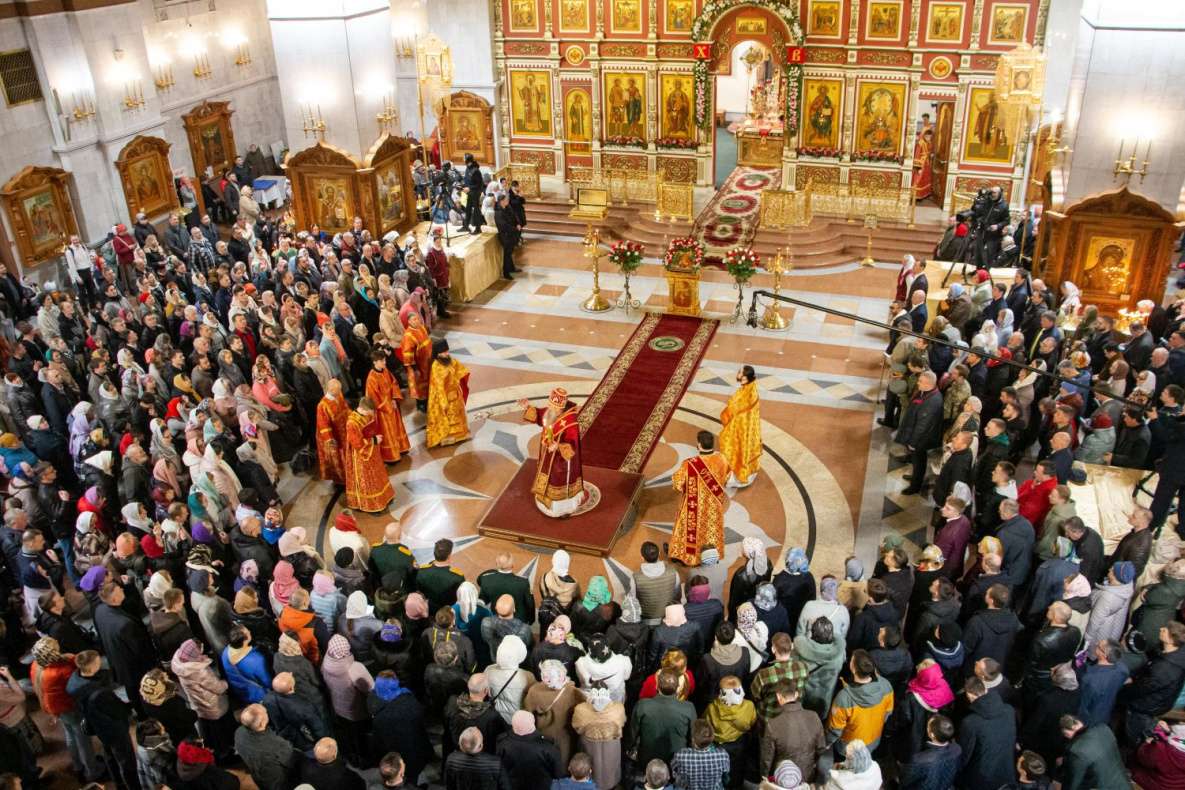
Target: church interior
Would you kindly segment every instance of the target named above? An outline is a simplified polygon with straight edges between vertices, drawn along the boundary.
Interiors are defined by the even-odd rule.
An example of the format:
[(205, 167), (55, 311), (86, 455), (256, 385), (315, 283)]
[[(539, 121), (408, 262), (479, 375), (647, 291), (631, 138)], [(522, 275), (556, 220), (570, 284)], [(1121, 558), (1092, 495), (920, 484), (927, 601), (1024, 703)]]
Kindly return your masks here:
[[(471, 580), (505, 550), (533, 587), (563, 549), (575, 578), (605, 575), (616, 598), (629, 591), (644, 542), (686, 541), (677, 475), (705, 430), (720, 440), (745, 369), (753, 371), (761, 408), (746, 439), (758, 461), (746, 486), (725, 485), (720, 524), (710, 530), (722, 565), (735, 570), (750, 537), (765, 545), (776, 573), (790, 548), (803, 547), (816, 574), (842, 572), (852, 556), (871, 572), (888, 537), (915, 555), (933, 541), (938, 444), (916, 481), (887, 406), (909, 373), (893, 354), (898, 318), (934, 338), (960, 293), (992, 295), (991, 285), (1038, 278), (1052, 292), (1064, 336), (1086, 337), (1094, 315), (1111, 317), (1120, 345), (1155, 312), (1178, 316), (1180, 239), (1185, 226), (1185, 84), (1179, 79), (1185, 3), (1159, 0), (0, 0), (0, 201), (0, 262), (33, 288), (64, 292), (73, 286), (65, 251), (72, 236), (97, 253), (141, 214), (158, 228), (210, 214), (223, 242), (237, 235), (238, 207), (225, 201), (227, 172), (250, 172), (256, 209), (284, 232), (335, 241), (351, 230), (427, 253), (438, 230), (448, 259), (447, 313), (425, 309), (425, 326), (467, 370), (467, 440), (429, 447), (429, 419), (406, 389), (400, 407), (411, 449), (385, 468), (394, 496), (376, 513), (355, 512), (362, 535), (376, 543), (394, 520), (418, 563), (431, 562), (438, 539), (453, 540), (452, 566)], [(577, 408), (589, 509), (552, 519), (530, 485), (551, 430), (524, 419), (523, 398), (541, 410), (558, 387)], [(1131, 491), (1148, 472), (1097, 462), (1074, 487), (1079, 514), (1113, 548), (1136, 502), (1148, 504), (1155, 478), (1133, 499)], [(305, 526), (312, 546), (329, 555), (328, 532), (348, 503), (344, 487), (311, 469), (281, 464), (277, 486), (286, 524)], [(461, 192), (442, 169), (464, 174), (470, 158), (480, 166), (490, 197)], [(509, 243), (498, 194), (511, 189), (521, 204), (516, 238)], [(1037, 446), (1018, 459), (1018, 476), (1032, 475)], [(966, 358), (974, 337), (955, 340), (954, 356)], [(924, 300), (912, 301), (917, 276), (929, 281)]]

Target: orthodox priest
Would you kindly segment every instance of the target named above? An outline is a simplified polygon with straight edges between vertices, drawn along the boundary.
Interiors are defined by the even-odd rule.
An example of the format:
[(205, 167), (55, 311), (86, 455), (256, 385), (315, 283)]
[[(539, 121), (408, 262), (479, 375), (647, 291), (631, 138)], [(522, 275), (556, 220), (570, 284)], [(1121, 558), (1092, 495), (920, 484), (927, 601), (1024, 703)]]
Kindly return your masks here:
[(401, 358), (406, 368), (409, 392), (416, 401), (418, 410), (426, 413), (428, 408), (429, 382), (433, 352), (432, 341), (419, 313), (413, 312), (408, 314), (408, 324), (402, 337)]
[(328, 380), (324, 396), (318, 404), (316, 413), (317, 449), (322, 479), (330, 480), (339, 485), (345, 484), (344, 450), (346, 445), (346, 423), (350, 410), (342, 395), (342, 386), (337, 378)]
[(705, 546), (724, 547), (723, 513), (726, 496), (724, 486), (730, 474), (729, 463), (722, 454), (714, 451), (714, 436), (706, 430), (697, 433), (698, 455), (685, 460), (673, 476), (673, 487), (683, 494), (668, 550), (670, 558), (690, 566), (698, 566), (701, 561), (700, 553)]
[(357, 411), (352, 411), (347, 418), (345, 460), (347, 508), (372, 513), (382, 511), (395, 496), (385, 468), (381, 448), (386, 441), (376, 418), (376, 404), (368, 397), (362, 397), (359, 402)]
[(583, 482), (579, 443), (578, 407), (568, 397), (566, 390), (558, 387), (551, 392), (546, 408), (542, 410), (530, 405), (526, 399), (520, 399), (517, 404), (525, 410), (524, 419), (543, 428), (536, 474), (532, 488), (538, 508), (546, 515), (557, 518), (569, 515), (586, 502), (588, 496)]
[(742, 488), (751, 484), (755, 473), (759, 470), (762, 451), (759, 398), (755, 380), (755, 372), (753, 366), (745, 365), (737, 373), (738, 390), (731, 396), (721, 415), (722, 429), (720, 435), (720, 450), (727, 460), (732, 473), (727, 485)]
[(387, 353), (380, 349), (375, 349), (371, 354), (372, 369), (368, 375), (365, 389), (366, 395), (375, 405), (378, 431), (383, 437), (381, 453), (384, 463), (392, 463), (399, 461), (402, 453), (408, 452), (410, 444), (399, 408), (403, 396), (398, 384), (391, 372), (387, 367)]
[(447, 340), (436, 340), (432, 347), (433, 358), (427, 407), (427, 447), (446, 446), (468, 439), (469, 435), (465, 406), (469, 392), (469, 372), (460, 362), (452, 360)]

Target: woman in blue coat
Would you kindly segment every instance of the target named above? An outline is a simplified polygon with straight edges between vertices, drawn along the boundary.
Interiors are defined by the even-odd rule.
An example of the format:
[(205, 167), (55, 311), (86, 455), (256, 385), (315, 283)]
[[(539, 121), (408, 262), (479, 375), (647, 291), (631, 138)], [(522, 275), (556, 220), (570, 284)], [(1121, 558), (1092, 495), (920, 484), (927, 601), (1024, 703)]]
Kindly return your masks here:
[(236, 699), (244, 705), (262, 702), (267, 692), (271, 689), (272, 677), (263, 654), (251, 646), (251, 634), (245, 626), (239, 625), (231, 630), (228, 646), (223, 651), (221, 660), (225, 676)]

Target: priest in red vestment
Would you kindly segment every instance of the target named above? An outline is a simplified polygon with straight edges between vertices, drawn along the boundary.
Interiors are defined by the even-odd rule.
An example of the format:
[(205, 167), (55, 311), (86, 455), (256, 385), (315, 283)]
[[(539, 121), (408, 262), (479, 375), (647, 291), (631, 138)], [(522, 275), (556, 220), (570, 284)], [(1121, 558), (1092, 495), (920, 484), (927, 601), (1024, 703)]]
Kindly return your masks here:
[(547, 515), (554, 517), (569, 515), (586, 502), (588, 495), (584, 487), (580, 454), (580, 428), (578, 422), (579, 411), (575, 403), (569, 401), (566, 390), (556, 387), (551, 394), (546, 409), (539, 410), (523, 398), (517, 404), (525, 410), (524, 419), (543, 428), (535, 479), (532, 489), (539, 509)]
[(683, 494), (668, 550), (670, 558), (690, 566), (698, 566), (701, 562), (701, 551), (709, 545), (721, 550), (724, 545), (724, 508), (726, 497), (724, 486), (730, 475), (729, 461), (721, 454), (714, 451), (714, 437), (709, 431), (700, 431), (697, 436), (699, 454), (684, 461), (673, 476), (673, 487)]
[(345, 460), (347, 507), (364, 512), (373, 513), (383, 510), (395, 496), (384, 465), (381, 449), (386, 440), (381, 434), (377, 419), (375, 403), (368, 397), (362, 397), (357, 410), (349, 413), (346, 423), (346, 439)]
[(317, 406), (316, 419), (318, 455), (322, 478), (340, 485), (345, 483), (344, 453), (346, 445), (346, 423), (350, 410), (343, 397), (341, 383), (336, 379), (330, 379), (326, 387), (325, 395)]
[(410, 394), (417, 402), (417, 410), (427, 413), (432, 355), (432, 342), (419, 314), (413, 312), (408, 315), (408, 325), (402, 337), (401, 358), (407, 370), (407, 381)]
[(372, 369), (368, 376), (365, 389), (366, 395), (375, 403), (375, 418), (378, 425), (378, 431), (383, 437), (381, 448), (382, 459), (386, 463), (393, 463), (399, 461), (402, 453), (406, 453), (411, 447), (399, 408), (403, 395), (391, 371), (387, 369), (387, 354), (379, 348), (371, 352)]
[(915, 188), (914, 198), (918, 200), (930, 197), (932, 189), (932, 181), (933, 175), (931, 157), (933, 151), (932, 142), (932, 131), (926, 128), (915, 143), (913, 167), (914, 175), (913, 184)]

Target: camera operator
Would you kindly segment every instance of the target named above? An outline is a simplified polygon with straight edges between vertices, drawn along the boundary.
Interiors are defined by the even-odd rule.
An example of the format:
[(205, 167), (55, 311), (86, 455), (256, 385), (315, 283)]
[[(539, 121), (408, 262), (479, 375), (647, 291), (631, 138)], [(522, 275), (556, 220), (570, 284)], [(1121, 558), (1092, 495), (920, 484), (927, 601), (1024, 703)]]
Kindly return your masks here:
[(979, 268), (987, 268), (992, 265), (1000, 250), (1004, 230), (1010, 221), (1010, 211), (1007, 203), (1002, 197), (1002, 192), (1000, 186), (994, 186), (986, 196), (982, 189), (972, 209), (980, 209), (976, 216), (977, 226), (981, 231), (980, 235), (981, 251)]

